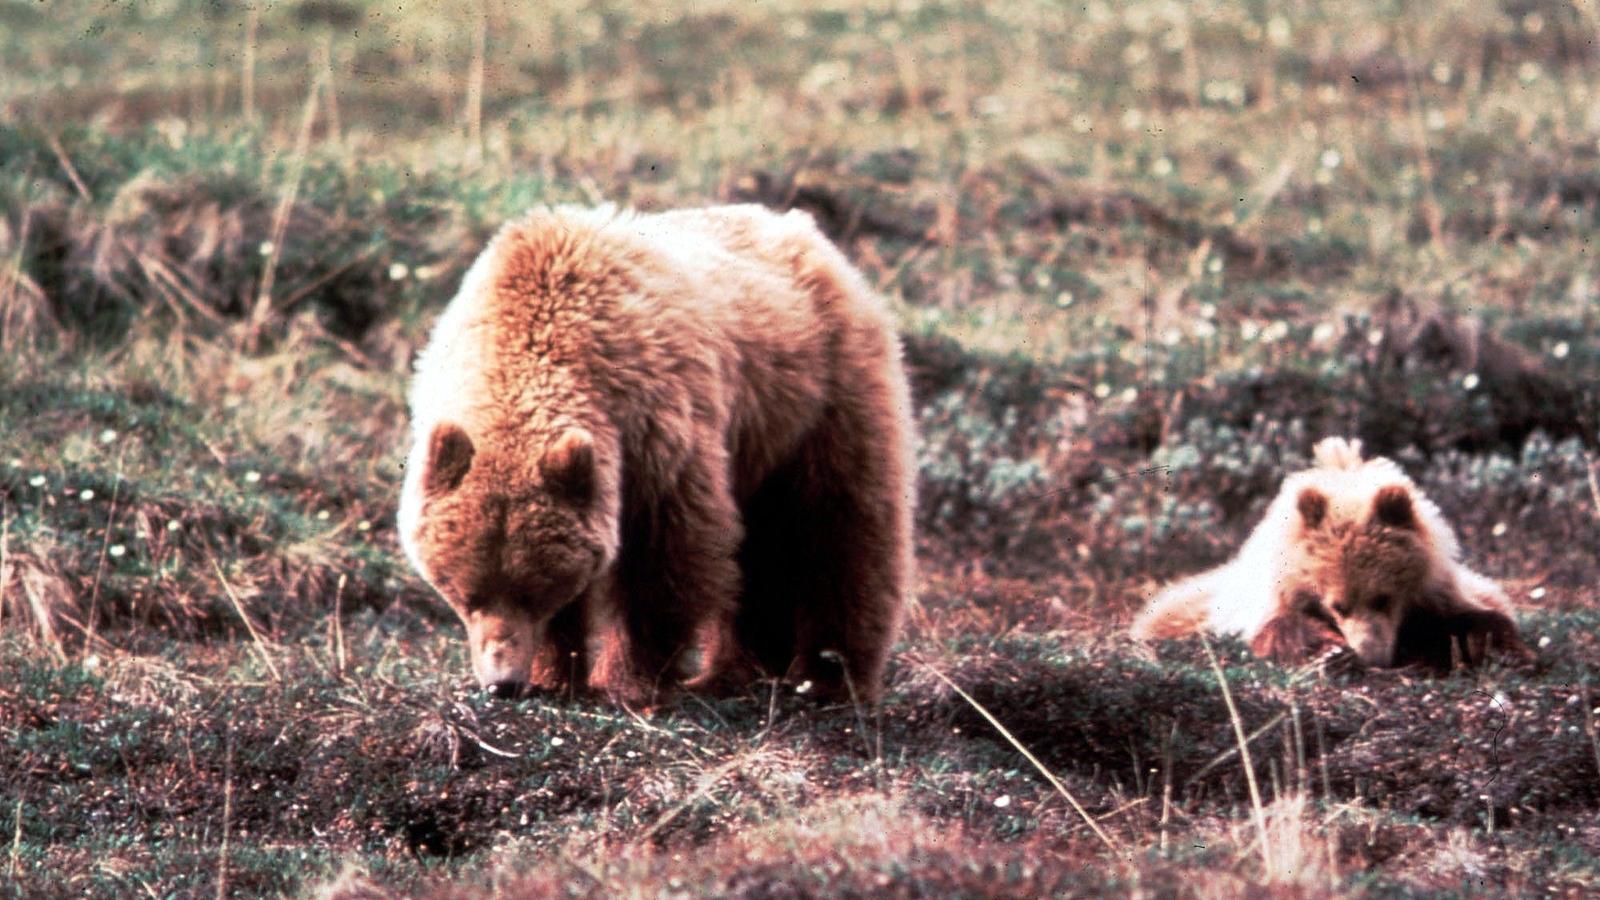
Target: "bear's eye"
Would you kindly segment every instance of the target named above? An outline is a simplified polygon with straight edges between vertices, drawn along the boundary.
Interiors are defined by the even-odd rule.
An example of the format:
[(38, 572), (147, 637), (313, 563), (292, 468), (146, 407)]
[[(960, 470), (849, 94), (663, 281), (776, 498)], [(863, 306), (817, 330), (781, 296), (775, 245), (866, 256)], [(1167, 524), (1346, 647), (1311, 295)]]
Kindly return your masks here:
[(1383, 614), (1388, 612), (1392, 604), (1392, 597), (1388, 594), (1378, 594), (1371, 598), (1368, 604), (1369, 607), (1374, 613)]

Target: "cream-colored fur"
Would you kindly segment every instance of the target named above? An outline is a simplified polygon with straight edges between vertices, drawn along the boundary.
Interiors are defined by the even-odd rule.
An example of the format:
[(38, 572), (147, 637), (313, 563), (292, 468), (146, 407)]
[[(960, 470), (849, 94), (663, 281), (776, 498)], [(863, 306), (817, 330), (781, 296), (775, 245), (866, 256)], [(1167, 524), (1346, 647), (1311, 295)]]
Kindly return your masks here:
[[(1237, 555), (1222, 566), (1172, 584), (1159, 593), (1133, 623), (1132, 634), (1142, 640), (1172, 638), (1202, 630), (1254, 639), (1270, 621), (1291, 611), (1288, 588), (1306, 575), (1306, 548), (1315, 542), (1360, 540), (1360, 527), (1371, 519), (1375, 498), (1386, 489), (1404, 490), (1414, 514), (1413, 528), (1426, 555), (1426, 574), (1421, 582), (1440, 594), (1455, 596), (1468, 607), (1511, 616), (1510, 602), (1498, 585), (1461, 562), (1459, 540), (1438, 509), (1397, 465), (1385, 458), (1362, 459), (1360, 441), (1334, 437), (1322, 440), (1314, 449), (1314, 467), (1287, 476), (1278, 494)], [(1301, 495), (1309, 490), (1326, 498), (1325, 518), (1338, 538), (1327, 537), (1330, 528), (1307, 529), (1299, 504)], [(1382, 645), (1363, 655), (1382, 665), (1392, 653), (1393, 628), (1371, 640)], [(1345, 634), (1354, 646), (1369, 639), (1366, 635)], [(1350, 623), (1347, 632), (1365, 628), (1364, 623)]]

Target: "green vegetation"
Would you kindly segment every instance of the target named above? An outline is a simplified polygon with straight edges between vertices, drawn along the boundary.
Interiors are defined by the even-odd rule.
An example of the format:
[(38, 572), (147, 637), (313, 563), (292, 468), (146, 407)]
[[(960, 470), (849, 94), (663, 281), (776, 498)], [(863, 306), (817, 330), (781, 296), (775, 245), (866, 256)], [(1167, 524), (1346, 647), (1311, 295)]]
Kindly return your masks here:
[[(271, 4), (167, 2), (0, 4), (0, 744), (0, 887), (17, 896), (235, 893), (640, 896), (1364, 893), (1383, 896), (1600, 891), (1600, 613), (1594, 586), (1600, 549), (1600, 363), (1593, 236), (1600, 225), (1600, 21), (1590, 3), (1179, 3), (711, 2), (687, 14), (634, 6), (449, 1), (406, 10), (345, 0)], [(823, 708), (783, 687), (635, 712), (580, 698), (490, 702), (471, 689), (458, 626), (408, 569), (393, 536), (409, 364), (432, 319), (494, 227), (531, 204), (608, 201), (648, 208), (738, 200), (809, 209), (901, 311), (922, 429), (921, 589), (881, 709)], [(1473, 564), (1505, 581), (1540, 662), (1443, 677), (1282, 669), (1219, 647), (1264, 804), (1255, 810), (1217, 679), (1199, 644), (1136, 648), (1120, 632), (1158, 582), (1225, 558), (1318, 436), (1352, 433), (1399, 460), (1456, 523)], [(944, 677), (994, 715), (1095, 819), (1103, 839)]]

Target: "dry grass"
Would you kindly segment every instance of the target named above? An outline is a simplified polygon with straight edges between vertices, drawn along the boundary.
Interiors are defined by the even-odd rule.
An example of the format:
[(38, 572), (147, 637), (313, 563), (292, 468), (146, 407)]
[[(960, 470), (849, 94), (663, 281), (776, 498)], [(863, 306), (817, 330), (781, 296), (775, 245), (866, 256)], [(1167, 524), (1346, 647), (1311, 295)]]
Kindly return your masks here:
[(75, 591), (67, 580), (36, 555), (42, 549), (35, 543), (27, 553), (8, 553), (0, 567), (0, 625), (12, 630), (20, 630), (42, 646), (59, 654), (63, 648), (62, 633), (74, 625), (81, 634), (87, 631), (82, 619), (73, 617), (68, 605)]

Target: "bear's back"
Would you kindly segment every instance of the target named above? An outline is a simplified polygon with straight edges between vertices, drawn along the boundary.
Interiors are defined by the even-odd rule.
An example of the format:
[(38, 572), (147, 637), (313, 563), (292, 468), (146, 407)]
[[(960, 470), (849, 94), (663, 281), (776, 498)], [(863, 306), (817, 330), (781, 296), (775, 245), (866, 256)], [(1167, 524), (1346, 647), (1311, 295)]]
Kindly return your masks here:
[(841, 365), (899, 366), (895, 326), (886, 305), (803, 212), (776, 213), (759, 206), (743, 205), (653, 213), (566, 207), (536, 210), (502, 228), (469, 271), (419, 360), (411, 398), (418, 439), (440, 420), (456, 421), (475, 433), (500, 430), (523, 432), (544, 428), (550, 410), (568, 411), (576, 422), (609, 421), (616, 433), (601, 438), (632, 453), (664, 441), (667, 456), (681, 459), (696, 428), (708, 426), (725, 432), (744, 485), (769, 468), (819, 422), (831, 393), (856, 380), (840, 371)]

